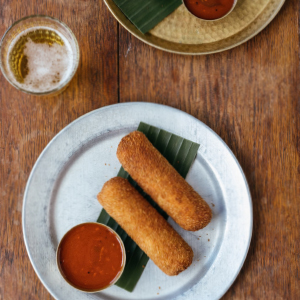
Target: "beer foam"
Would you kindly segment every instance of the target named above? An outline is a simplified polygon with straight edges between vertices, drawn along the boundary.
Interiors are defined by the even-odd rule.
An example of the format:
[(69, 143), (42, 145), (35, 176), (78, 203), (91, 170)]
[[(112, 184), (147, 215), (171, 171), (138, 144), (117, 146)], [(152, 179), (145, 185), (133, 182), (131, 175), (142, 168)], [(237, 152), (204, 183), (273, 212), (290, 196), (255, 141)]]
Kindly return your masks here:
[[(24, 55), (26, 55), (28, 61), (27, 64), (29, 72), (22, 83), (15, 81), (14, 83), (21, 88), (31, 92), (36, 92), (38, 93), (50, 91), (60, 86), (63, 82), (67, 80), (72, 71), (73, 54), (69, 42), (59, 33), (51, 28), (38, 27), (40, 28), (32, 28), (21, 33), (22, 34), (15, 38), (15, 42), (19, 40), (21, 36), (25, 35), (29, 32), (41, 29), (45, 29), (53, 31), (60, 36), (64, 43), (62, 46), (54, 42), (51, 46), (47, 43), (36, 43), (29, 38), (26, 43), (24, 49)], [(11, 50), (13, 46), (11, 45)]]

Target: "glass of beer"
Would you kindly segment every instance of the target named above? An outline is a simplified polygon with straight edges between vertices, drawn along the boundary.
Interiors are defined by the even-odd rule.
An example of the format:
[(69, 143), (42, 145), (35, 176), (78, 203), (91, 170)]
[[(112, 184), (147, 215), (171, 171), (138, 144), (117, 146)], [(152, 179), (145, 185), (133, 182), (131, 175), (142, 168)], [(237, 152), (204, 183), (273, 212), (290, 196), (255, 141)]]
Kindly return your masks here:
[(24, 18), (16, 22), (7, 30), (2, 39), (0, 45), (0, 67), (2, 72), (5, 77), (13, 86), (22, 91), (30, 94), (39, 95), (52, 95), (60, 93), (66, 88), (76, 72), (79, 62), (79, 55), (80, 57), (78, 42), (69, 27), (60, 21), (49, 16), (33, 15)]

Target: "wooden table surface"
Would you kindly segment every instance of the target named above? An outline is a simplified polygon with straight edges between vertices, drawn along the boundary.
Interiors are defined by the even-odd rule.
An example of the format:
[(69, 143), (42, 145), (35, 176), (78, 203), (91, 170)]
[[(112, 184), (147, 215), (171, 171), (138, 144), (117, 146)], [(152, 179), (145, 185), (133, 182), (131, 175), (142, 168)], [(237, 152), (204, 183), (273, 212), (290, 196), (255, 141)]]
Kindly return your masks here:
[(78, 71), (67, 90), (57, 97), (41, 98), (27, 95), (16, 90), (0, 74), (0, 182), (0, 300), (53, 299), (38, 279), (31, 265), (24, 245), (22, 233), (22, 200), (27, 179), (38, 156), (50, 140), (69, 123), (86, 113), (98, 108), (119, 102), (142, 101), (159, 103), (178, 108), (194, 116), (212, 128), (228, 145), (239, 161), (249, 182), (254, 207), (254, 231), (248, 256), (239, 276), (222, 299), (300, 299), (300, 233), (300, 112), (299, 33), (299, 0), (287, 0), (279, 14), (265, 30), (248, 42), (234, 49), (215, 55), (190, 57), (166, 53), (144, 44), (118, 25), (101, 0), (79, 0), (75, 1), (57, 0), (0, 0), (0, 36), (16, 20), (30, 14), (46, 14), (63, 20), (73, 31), (79, 42), (81, 59)]

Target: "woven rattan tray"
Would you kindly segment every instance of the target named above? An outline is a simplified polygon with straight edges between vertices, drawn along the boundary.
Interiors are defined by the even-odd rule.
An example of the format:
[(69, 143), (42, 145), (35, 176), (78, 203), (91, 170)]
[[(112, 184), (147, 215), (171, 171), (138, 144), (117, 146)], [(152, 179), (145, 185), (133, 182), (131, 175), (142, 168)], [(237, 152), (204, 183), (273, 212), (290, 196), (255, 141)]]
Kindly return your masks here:
[(233, 12), (226, 17), (217, 21), (209, 22), (197, 19), (190, 14), (183, 5), (182, 5), (170, 15), (161, 22), (147, 34), (142, 34), (126, 17), (114, 3), (113, 0), (104, 0), (107, 6), (116, 19), (130, 32), (136, 37), (148, 44), (159, 49), (175, 53), (199, 55), (220, 52), (237, 46), (248, 40), (257, 34), (268, 25), (280, 10), (286, 0), (239, 0)]

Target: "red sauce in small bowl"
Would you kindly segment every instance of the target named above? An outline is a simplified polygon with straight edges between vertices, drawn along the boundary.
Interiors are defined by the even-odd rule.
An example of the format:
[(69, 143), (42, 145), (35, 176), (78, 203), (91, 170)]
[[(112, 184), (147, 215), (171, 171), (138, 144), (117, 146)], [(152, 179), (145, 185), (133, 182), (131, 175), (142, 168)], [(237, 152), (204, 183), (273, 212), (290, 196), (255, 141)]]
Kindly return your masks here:
[(234, 0), (184, 0), (184, 3), (188, 10), (194, 15), (202, 19), (209, 20), (215, 20), (220, 18), (226, 15), (232, 8), (234, 4)]
[(59, 270), (66, 281), (74, 287), (83, 291), (90, 292), (95, 292), (110, 286), (115, 283), (120, 276), (124, 268), (125, 262), (125, 253), (123, 244), (120, 238), (113, 230), (102, 224), (94, 223), (84, 223), (74, 227), (65, 234), (58, 247), (57, 254), (57, 261)]

